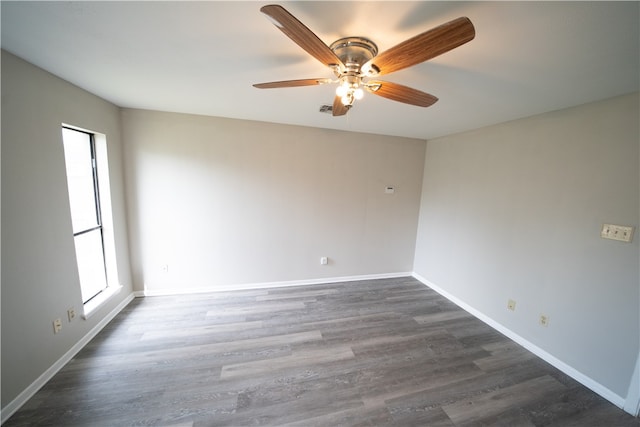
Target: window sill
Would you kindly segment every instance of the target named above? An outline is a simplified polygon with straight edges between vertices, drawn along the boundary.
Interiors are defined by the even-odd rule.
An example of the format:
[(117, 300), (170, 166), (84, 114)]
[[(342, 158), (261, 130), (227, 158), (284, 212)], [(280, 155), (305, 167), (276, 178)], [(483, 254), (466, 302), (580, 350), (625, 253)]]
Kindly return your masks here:
[(108, 287), (98, 295), (85, 304), (84, 305), (84, 312), (82, 317), (86, 320), (96, 313), (98, 309), (108, 302), (111, 298), (120, 293), (122, 286), (115, 286), (111, 287)]

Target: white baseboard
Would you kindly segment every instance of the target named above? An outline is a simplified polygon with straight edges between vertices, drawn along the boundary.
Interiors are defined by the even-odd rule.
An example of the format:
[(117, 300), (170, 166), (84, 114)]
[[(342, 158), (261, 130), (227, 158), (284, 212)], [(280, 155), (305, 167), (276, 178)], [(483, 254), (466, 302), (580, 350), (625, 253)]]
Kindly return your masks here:
[(77, 342), (60, 358), (14, 399), (1, 410), (0, 423), (3, 424), (60, 370), (124, 308), (130, 302), (134, 299), (134, 294), (132, 293), (110, 312), (84, 336)]
[(522, 346), (561, 371), (574, 379), (617, 406), (624, 409), (625, 399), (610, 390), (606, 387), (557, 358), (496, 321), (477, 310), (455, 296), (451, 294), (414, 272), (412, 276), (424, 284), (477, 318)]
[(135, 297), (173, 295), (202, 293), (221, 292), (241, 290), (263, 289), (284, 287), (314, 285), (344, 282), (383, 279), (405, 277), (412, 277), (412, 272), (397, 272), (395, 273), (389, 273), (365, 275), (335, 277), (289, 281), (267, 282), (252, 283), (193, 288), (176, 288), (154, 289), (146, 289), (143, 291), (134, 291)]

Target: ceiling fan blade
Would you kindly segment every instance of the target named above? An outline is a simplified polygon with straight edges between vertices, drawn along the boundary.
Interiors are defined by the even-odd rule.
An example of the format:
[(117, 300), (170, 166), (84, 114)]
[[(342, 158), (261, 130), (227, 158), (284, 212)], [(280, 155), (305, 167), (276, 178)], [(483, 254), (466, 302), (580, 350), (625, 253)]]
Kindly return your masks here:
[(308, 28), (281, 6), (277, 5), (266, 5), (260, 9), (282, 32), (311, 55), (322, 63), (327, 66), (337, 65), (343, 68), (344, 66), (341, 61), (327, 45), (320, 39)]
[(397, 71), (420, 63), (440, 55), (472, 40), (475, 36), (475, 29), (468, 17), (460, 17), (411, 38), (377, 55), (362, 66), (363, 71), (372, 70), (372, 74), (382, 75)]
[(406, 86), (395, 83), (382, 81), (369, 81), (365, 86), (368, 90), (370, 92), (388, 99), (417, 106), (426, 107), (430, 106), (437, 102), (438, 98), (429, 94)]
[(270, 88), (277, 88), (296, 87), (318, 85), (327, 83), (331, 83), (331, 80), (326, 78), (320, 78), (316, 79), (305, 79), (282, 81), (271, 82), (255, 84), (253, 86), (257, 88), (265, 89)]
[(340, 116), (344, 115), (348, 112), (350, 107), (345, 106), (342, 102), (340, 96), (336, 96), (333, 103), (332, 110), (332, 115), (335, 116)]

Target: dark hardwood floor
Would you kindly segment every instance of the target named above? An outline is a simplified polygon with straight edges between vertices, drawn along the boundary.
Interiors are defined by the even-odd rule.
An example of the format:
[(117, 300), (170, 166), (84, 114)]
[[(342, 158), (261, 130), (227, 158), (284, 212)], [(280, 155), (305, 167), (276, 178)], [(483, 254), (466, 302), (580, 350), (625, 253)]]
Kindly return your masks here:
[(402, 278), (299, 287), (136, 299), (7, 422), (5, 426), (44, 425), (69, 426), (240, 426), (269, 425), (306, 426), (640, 426), (637, 418), (632, 417), (459, 308), (412, 278)]

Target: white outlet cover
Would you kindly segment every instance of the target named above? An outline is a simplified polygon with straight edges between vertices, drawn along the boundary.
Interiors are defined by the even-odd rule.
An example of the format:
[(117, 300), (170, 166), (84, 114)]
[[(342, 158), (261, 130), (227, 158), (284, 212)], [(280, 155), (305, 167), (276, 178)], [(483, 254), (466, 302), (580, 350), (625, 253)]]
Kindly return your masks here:
[(53, 324), (54, 334), (56, 334), (60, 332), (62, 328), (62, 322), (60, 318), (53, 320)]
[(541, 326), (547, 327), (549, 323), (549, 316), (545, 315), (540, 315), (540, 317), (539, 322)]

